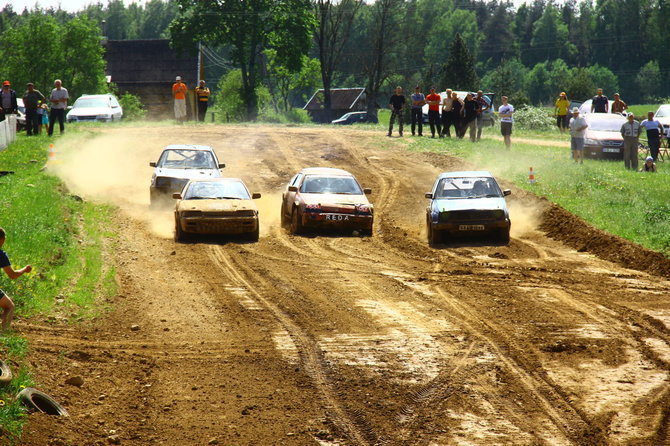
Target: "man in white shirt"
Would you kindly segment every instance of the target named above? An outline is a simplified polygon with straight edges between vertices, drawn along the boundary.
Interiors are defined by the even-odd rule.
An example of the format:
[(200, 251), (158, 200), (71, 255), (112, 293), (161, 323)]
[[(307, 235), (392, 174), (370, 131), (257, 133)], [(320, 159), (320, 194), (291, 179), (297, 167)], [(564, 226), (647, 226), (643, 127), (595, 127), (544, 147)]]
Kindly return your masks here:
[(59, 121), (60, 133), (62, 134), (64, 130), (65, 111), (69, 97), (68, 91), (63, 87), (60, 78), (54, 81), (55, 88), (52, 91), (49, 100), (52, 104), (49, 119), (48, 136), (52, 136), (53, 132), (53, 129), (56, 119)]
[(574, 161), (583, 164), (584, 142), (585, 134), (588, 124), (584, 118), (580, 116), (578, 107), (574, 107), (572, 110), (573, 118), (569, 124), (569, 128), (571, 136), (571, 148)]
[(655, 163), (658, 159), (659, 152), (660, 148), (661, 140), (663, 136), (663, 125), (658, 120), (654, 119), (654, 111), (649, 111), (646, 119), (641, 122), (640, 126), (646, 128), (647, 139), (650, 150), (650, 153)]
[(628, 121), (622, 125), (620, 132), (624, 140), (624, 164), (626, 169), (630, 169), (637, 170), (638, 166), (638, 146), (641, 127), (639, 122), (635, 121), (634, 116), (631, 112), (627, 117)]
[(502, 105), (498, 108), (498, 115), (500, 119), (501, 123), (501, 133), (504, 139), (505, 145), (509, 151), (511, 147), (511, 138), (513, 122), (513, 117), (514, 109), (513, 105), (508, 103), (508, 96), (501, 96)]

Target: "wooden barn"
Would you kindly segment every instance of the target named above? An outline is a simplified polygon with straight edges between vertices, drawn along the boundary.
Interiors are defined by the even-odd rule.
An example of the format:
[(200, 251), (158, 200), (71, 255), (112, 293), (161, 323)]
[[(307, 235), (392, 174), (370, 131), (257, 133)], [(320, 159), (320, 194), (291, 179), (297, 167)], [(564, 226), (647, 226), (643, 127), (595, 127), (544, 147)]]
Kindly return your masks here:
[(367, 107), (365, 88), (359, 87), (355, 88), (335, 88), (331, 89), (331, 109), (330, 113), (323, 108), (324, 92), (323, 88), (314, 93), (314, 94), (302, 109), (307, 110), (313, 121), (323, 123), (330, 123), (331, 121), (340, 117), (346, 113), (354, 111), (366, 111)]
[(147, 119), (164, 119), (173, 117), (173, 102), (171, 88), (175, 80), (176, 76), (180, 76), (189, 89), (188, 108), (189, 120), (194, 114), (193, 89), (197, 86), (199, 70), (198, 58), (197, 54), (185, 54), (179, 55), (170, 47), (168, 39), (155, 39), (151, 40), (108, 40), (105, 44), (106, 73), (109, 80), (118, 86), (119, 94), (127, 92), (138, 96), (148, 112)]

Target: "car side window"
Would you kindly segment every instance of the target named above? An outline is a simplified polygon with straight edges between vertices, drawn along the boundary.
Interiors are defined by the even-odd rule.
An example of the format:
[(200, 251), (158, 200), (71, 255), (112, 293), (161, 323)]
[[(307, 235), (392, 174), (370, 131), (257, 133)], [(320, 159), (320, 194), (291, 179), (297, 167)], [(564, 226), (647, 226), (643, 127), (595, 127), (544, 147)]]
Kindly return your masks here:
[(289, 185), (293, 186), (297, 186), (299, 183), (302, 176), (302, 174), (296, 174), (290, 182)]

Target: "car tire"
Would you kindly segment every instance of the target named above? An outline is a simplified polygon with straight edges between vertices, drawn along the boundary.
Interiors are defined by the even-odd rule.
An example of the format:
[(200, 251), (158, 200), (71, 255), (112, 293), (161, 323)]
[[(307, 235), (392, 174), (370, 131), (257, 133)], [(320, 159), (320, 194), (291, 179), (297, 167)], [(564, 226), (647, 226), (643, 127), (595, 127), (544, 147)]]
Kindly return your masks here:
[(174, 238), (175, 242), (179, 243), (183, 243), (186, 239), (186, 237), (180, 226), (179, 222), (175, 218), (175, 227)]
[(49, 415), (69, 416), (68, 411), (51, 397), (45, 393), (33, 388), (27, 387), (17, 394), (17, 398), (22, 404), (30, 409), (45, 413)]
[(8, 364), (1, 360), (0, 361), (0, 385), (2, 386), (6, 385), (10, 383), (12, 379), (12, 373), (10, 368)]
[(256, 230), (248, 234), (248, 240), (254, 242), (258, 242), (259, 240), (259, 224), (257, 224)]
[(288, 227), (289, 223), (286, 216), (284, 209), (284, 204), (282, 203), (280, 214), (281, 227), (284, 228)]
[(443, 242), (443, 235), (441, 230), (437, 229), (432, 225), (428, 223), (428, 241), (430, 246), (435, 246)]
[(498, 240), (502, 243), (507, 245), (510, 241), (510, 229), (508, 228), (506, 229), (500, 229), (498, 235)]
[(297, 235), (303, 233), (303, 227), (300, 213), (299, 208), (295, 207), (291, 215), (291, 222), (290, 229), (292, 234)]

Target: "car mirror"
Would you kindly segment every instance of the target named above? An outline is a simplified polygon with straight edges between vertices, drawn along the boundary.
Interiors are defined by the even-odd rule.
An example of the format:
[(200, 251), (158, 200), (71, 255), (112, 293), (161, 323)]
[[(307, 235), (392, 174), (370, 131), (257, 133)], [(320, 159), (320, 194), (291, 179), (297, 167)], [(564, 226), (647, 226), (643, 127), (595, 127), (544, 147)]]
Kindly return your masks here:
[(511, 190), (507, 189), (506, 189), (504, 190), (503, 191), (503, 195), (506, 196), (511, 195)]
[(173, 199), (182, 199), (182, 197), (181, 193), (173, 193), (172, 196)]
[(156, 167), (157, 165), (157, 163), (155, 162), (151, 162), (149, 163), (150, 167)]
[(425, 198), (430, 199), (434, 198), (433, 197), (433, 194), (429, 192), (430, 193), (425, 193)]
[(252, 199), (257, 199), (261, 198), (261, 193), (252, 193)]
[(225, 163), (219, 163), (218, 166), (219, 169), (225, 168)]
[(370, 195), (372, 193), (372, 189), (370, 188), (364, 188), (363, 192), (364, 192), (365, 195)]
[(298, 190), (297, 186), (289, 186), (288, 189), (289, 192), (297, 192)]

